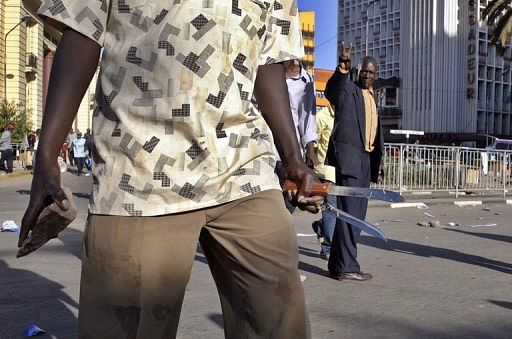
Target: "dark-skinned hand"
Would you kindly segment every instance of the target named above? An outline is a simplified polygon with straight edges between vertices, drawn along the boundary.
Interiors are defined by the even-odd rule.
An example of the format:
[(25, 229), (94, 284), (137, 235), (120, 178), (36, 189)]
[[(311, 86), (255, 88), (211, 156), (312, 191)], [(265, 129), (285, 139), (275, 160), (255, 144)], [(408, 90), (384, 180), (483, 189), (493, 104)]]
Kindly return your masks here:
[(306, 165), (312, 169), (315, 169), (320, 163), (317, 156), (315, 148), (315, 142), (311, 142), (306, 145)]
[(324, 198), (320, 196), (311, 196), (311, 188), (313, 184), (320, 183), (315, 174), (303, 161), (294, 161), (285, 165), (285, 179), (290, 180), (298, 184), (300, 188), (298, 191), (285, 191), (284, 193), (291, 202), (302, 210), (305, 210), (312, 213), (318, 213), (323, 202)]
[(350, 70), (351, 61), (352, 47), (352, 43), (348, 44), (348, 45), (343, 41), (341, 42), (342, 46), (342, 47), (339, 54), (339, 67), (343, 70), (347, 71)]
[(35, 226), (38, 218), (44, 208), (54, 202), (63, 210), (67, 210), (69, 208), (70, 204), (60, 184), (60, 169), (57, 162), (51, 163), (38, 160), (34, 171), (34, 175), (31, 188), (30, 201), (22, 220), (21, 230), (19, 238), (18, 247), (22, 245), (29, 233)]

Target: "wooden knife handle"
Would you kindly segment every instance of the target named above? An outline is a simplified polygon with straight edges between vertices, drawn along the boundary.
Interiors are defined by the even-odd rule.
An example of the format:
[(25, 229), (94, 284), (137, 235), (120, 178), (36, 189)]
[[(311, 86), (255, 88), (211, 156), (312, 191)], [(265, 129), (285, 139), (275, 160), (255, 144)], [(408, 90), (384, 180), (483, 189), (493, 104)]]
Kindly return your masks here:
[[(328, 183), (320, 183), (318, 184), (313, 184), (311, 190), (311, 195), (314, 196), (321, 196), (325, 197), (327, 196), (329, 191), (332, 184)], [(283, 191), (288, 191), (299, 190), (299, 186), (295, 182), (288, 180), (286, 180), (283, 186)]]

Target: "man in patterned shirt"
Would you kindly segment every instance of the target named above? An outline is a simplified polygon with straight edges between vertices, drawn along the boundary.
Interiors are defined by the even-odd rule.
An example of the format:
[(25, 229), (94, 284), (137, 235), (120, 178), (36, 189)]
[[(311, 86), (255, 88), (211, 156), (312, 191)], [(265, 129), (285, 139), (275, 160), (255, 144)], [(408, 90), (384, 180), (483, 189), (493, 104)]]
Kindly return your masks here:
[[(274, 139), (286, 166), (286, 177), (301, 184), (301, 192), (289, 192), (306, 208), (315, 210), (320, 197), (309, 197), (309, 188), (316, 179), (304, 163), (295, 137), (282, 62), (303, 55), (296, 0), (251, 1), (205, 0), (45, 0), (39, 12), (50, 24), (65, 27), (54, 61), (29, 205), (22, 222), (20, 245), (26, 237), (49, 197), (65, 210), (69, 204), (60, 186), (60, 176), (56, 160), (59, 149), (71, 125), (84, 93), (94, 73), (103, 46), (93, 122), (94, 183), (84, 241), (80, 302), (79, 336), (83, 338), (109, 337), (175, 338), (185, 289), (189, 278), (198, 238), (207, 258), (220, 295), (227, 338), (251, 337), (306, 338), (310, 336), (303, 292), (297, 269), (298, 259), (297, 242), (290, 216), (284, 206), (277, 178), (274, 174)], [(250, 101), (253, 93), (263, 113), (259, 113)]]

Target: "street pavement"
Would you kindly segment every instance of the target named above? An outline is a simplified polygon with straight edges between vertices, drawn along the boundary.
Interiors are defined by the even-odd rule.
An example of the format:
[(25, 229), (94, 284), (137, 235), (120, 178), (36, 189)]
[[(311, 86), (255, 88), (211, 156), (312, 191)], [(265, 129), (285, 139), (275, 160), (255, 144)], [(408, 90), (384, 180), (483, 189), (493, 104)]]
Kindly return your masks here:
[[(380, 203), (369, 208), (368, 221), (378, 225), (389, 237), (388, 243), (363, 235), (359, 249), (359, 259), (363, 270), (374, 274), (374, 279), (367, 282), (340, 282), (327, 277), (326, 264), (318, 255), (319, 246), (311, 228), (311, 222), (318, 217), (304, 212), (296, 212), (293, 216), (299, 238), (300, 272), (308, 278), (304, 284), (313, 338), (512, 338), (512, 238), (511, 207), (502, 203), (471, 207), (456, 207), (446, 200), (444, 204), (432, 204), (427, 211), (414, 208), (392, 209)], [(56, 239), (28, 257), (16, 259), (17, 234), (0, 233), (0, 339), (21, 338), (24, 327), (35, 324), (47, 331), (46, 338), (75, 338), (77, 324), (81, 242), (92, 179), (67, 173), (63, 177), (63, 183), (72, 189), (79, 209), (78, 219)], [(178, 334), (178, 338), (223, 338), (221, 309), (216, 289), (203, 255), (198, 252), (186, 294)], [(30, 176), (21, 176), (16, 178), (0, 180), (0, 221), (13, 220), (19, 224), (29, 199)], [(420, 221), (438, 221), (443, 225), (453, 221), (461, 226), (440, 228), (420, 227), (415, 224)], [(493, 224), (497, 226), (470, 227)]]

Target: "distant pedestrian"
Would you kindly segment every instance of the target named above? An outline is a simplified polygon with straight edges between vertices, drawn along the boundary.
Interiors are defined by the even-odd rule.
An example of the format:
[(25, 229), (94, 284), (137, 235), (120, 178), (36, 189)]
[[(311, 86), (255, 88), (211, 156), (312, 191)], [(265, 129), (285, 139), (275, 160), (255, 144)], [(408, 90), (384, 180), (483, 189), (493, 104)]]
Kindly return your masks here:
[(84, 135), (85, 141), (86, 139), (85, 147), (86, 153), (90, 156), (92, 156), (92, 149), (93, 141), (93, 137), (91, 133), (91, 129), (89, 127), (86, 131), (86, 132)]
[(25, 134), (23, 137), (20, 147), (20, 158), (22, 167), (25, 171), (27, 169), (28, 155), (28, 146), (29, 148), (28, 136)]
[(77, 137), (77, 134), (71, 129), (66, 139), (67, 145), (68, 143), (69, 153), (68, 152), (69, 159), (69, 163), (72, 167), (74, 164), (74, 151), (72, 146), (73, 142)]
[(67, 141), (66, 141), (62, 144), (61, 151), (62, 152), (60, 152), (64, 162), (65, 163), (66, 163), (67, 165), (68, 161), (69, 145)]
[[(302, 66), (298, 60), (284, 61), (286, 81), (292, 115), (295, 128), (295, 133), (304, 158), (310, 168), (314, 168), (318, 163), (315, 151), (315, 147), (317, 139), (315, 115), (316, 113), (316, 98), (313, 78)], [(277, 161), (275, 171), (280, 181), (281, 187), (285, 182), (284, 167), (280, 159), (280, 155), (276, 153)], [(285, 204), (290, 213), (294, 212), (295, 206), (285, 198)]]
[(84, 162), (84, 164), (86, 168), (85, 176), (90, 176), (92, 171), (92, 159), (90, 155), (88, 154), (87, 153)]
[(37, 129), (35, 133), (34, 140), (33, 148), (32, 161), (32, 170), (34, 169), (36, 161), (37, 155), (37, 151), (39, 143), (40, 133), (40, 129)]
[[(317, 113), (316, 119), (317, 133), (319, 137), (316, 148), (316, 153), (319, 163), (315, 168), (315, 172), (320, 180), (323, 182), (335, 183), (336, 179), (335, 174), (335, 167), (324, 164), (328, 148), (330, 138), (334, 124), (335, 113), (332, 106), (326, 106)], [(321, 246), (320, 257), (325, 260), (329, 259), (332, 240), (336, 224), (336, 214), (330, 210), (323, 210), (321, 219), (314, 222), (312, 226), (318, 237)], [(326, 198), (327, 203), (335, 207), (337, 204), (337, 197), (329, 194)]]
[(12, 147), (12, 132), (15, 128), (13, 124), (8, 124), (5, 128), (4, 132), (1, 134), (0, 141), (0, 165), (5, 169), (6, 173), (12, 173), (13, 169), (13, 165), (14, 153)]
[(77, 167), (77, 175), (80, 176), (82, 175), (82, 171), (85, 163), (86, 154), (85, 149), (86, 140), (87, 139), (83, 138), (81, 131), (77, 131), (76, 136), (77, 134), (77, 138), (72, 142), (72, 146), (74, 157), (74, 162)]

